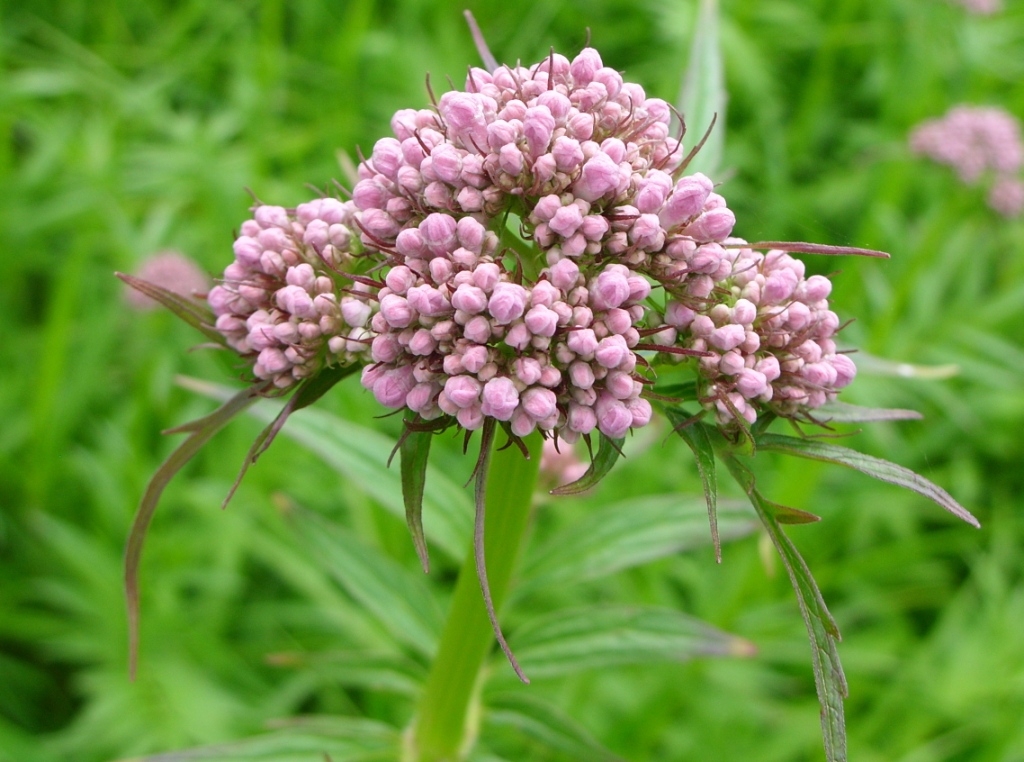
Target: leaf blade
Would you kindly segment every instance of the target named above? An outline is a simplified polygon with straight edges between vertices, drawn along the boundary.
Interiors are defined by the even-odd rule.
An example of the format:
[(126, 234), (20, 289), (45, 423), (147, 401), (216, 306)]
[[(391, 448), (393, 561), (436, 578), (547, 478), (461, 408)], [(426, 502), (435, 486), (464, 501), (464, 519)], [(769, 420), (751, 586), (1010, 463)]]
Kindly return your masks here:
[(681, 410), (669, 408), (666, 412), (676, 432), (686, 443), (694, 454), (695, 461), (702, 484), (708, 511), (708, 516), (716, 561), (721, 564), (721, 543), (719, 535), (717, 519), (717, 481), (715, 451), (706, 425), (697, 420), (687, 425), (682, 425), (687, 421), (691, 420), (691, 416)]
[(432, 432), (407, 429), (400, 443), (400, 469), (406, 521), (424, 573), (429, 573), (429, 555), (422, 522), (423, 500), (430, 447), (433, 436)]
[(909, 489), (931, 500), (955, 516), (977, 528), (980, 524), (977, 519), (942, 488), (916, 473), (894, 463), (830, 443), (775, 434), (763, 434), (758, 441), (758, 446), (763, 449), (836, 464), (852, 468), (879, 480)]
[(576, 481), (559, 487), (550, 491), (550, 494), (560, 496), (576, 495), (595, 487), (611, 470), (622, 453), (621, 449), (625, 438), (614, 439), (600, 433), (598, 451), (584, 475)]

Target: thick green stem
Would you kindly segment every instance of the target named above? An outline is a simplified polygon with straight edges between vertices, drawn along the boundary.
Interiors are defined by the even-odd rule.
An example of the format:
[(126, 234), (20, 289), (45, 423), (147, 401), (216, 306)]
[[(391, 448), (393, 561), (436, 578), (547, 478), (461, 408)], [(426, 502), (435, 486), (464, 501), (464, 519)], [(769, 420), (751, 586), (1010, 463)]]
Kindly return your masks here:
[[(471, 547), (460, 572), (448, 617), (414, 722), (408, 749), (410, 762), (455, 762), (463, 758), (473, 734), (474, 697), (480, 672), (486, 657), (495, 644), (495, 636), (486, 611), (476, 570), (473, 550)], [(488, 579), (495, 609), (500, 610), (528, 523), (531, 501), (537, 478), (542, 440), (537, 433), (525, 439), (531, 456), (527, 461), (515, 445), (493, 453), (487, 474), (485, 550)]]

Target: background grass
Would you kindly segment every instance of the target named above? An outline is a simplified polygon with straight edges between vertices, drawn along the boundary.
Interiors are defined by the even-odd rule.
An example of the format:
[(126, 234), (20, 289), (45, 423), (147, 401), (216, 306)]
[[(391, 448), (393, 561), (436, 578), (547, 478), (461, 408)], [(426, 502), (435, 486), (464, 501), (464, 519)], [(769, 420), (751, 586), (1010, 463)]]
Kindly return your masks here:
[[(268, 664), (267, 653), (393, 646), (286, 528), (281, 517), (297, 505), (325, 514), (410, 569), (416, 563), (403, 526), (309, 452), (283, 439), (251, 471), (229, 511), (216, 509), (260, 424), (244, 419), (226, 430), (168, 490), (144, 560), (143, 658), (139, 681), (128, 682), (120, 564), (127, 527), (146, 479), (174, 445), (157, 432), (210, 410), (210, 403), (174, 385), (176, 372), (221, 381), (236, 372), (218, 356), (186, 351), (198, 338), (168, 315), (127, 310), (114, 270), (132, 271), (157, 249), (180, 248), (214, 274), (228, 261), (233, 230), (248, 214), (247, 186), (265, 202), (293, 205), (341, 175), (336, 153), (370, 149), (396, 108), (426, 105), (425, 72), (439, 92), (477, 60), (458, 7), (428, 0), (251, 2), (34, 0), (0, 5), (0, 296), (6, 328), (0, 346), (0, 713), (0, 761), (99, 761), (251, 735), (271, 719), (306, 712), (344, 713), (405, 724), (413, 704), (400, 688), (341, 687), (337, 669)], [(850, 444), (907, 465), (946, 487), (982, 520), (978, 533), (913, 496), (836, 469), (761, 457), (760, 478), (771, 498), (820, 513), (825, 522), (792, 530), (844, 632), (851, 757), (865, 762), (1024, 761), (1024, 529), (1021, 512), (1024, 405), (1024, 224), (991, 213), (981, 193), (907, 153), (907, 131), (959, 102), (999, 105), (1024, 117), (1024, 5), (1013, 0), (996, 17), (973, 17), (941, 0), (722, 0), (722, 41), (729, 98), (722, 187), (747, 239), (793, 239), (876, 247), (893, 252), (889, 262), (805, 258), (814, 272), (834, 271), (836, 310), (857, 320), (843, 336), (876, 359), (959, 368), (941, 381), (870, 373), (869, 361), (845, 399), (862, 404), (912, 407), (926, 414), (923, 422), (871, 425)], [(806, 639), (788, 583), (756, 536), (727, 545), (721, 567), (705, 548), (577, 588), (527, 595), (508, 616), (511, 630), (530, 613), (579, 600), (662, 604), (691, 613), (758, 644), (756, 658), (617, 668), (534, 685), (609, 748), (631, 760), (814, 760), (822, 757)], [(469, 2), (499, 60), (537, 61), (551, 47), (572, 55), (589, 35), (608, 63), (662, 98), (677, 99), (696, 3), (564, 0), (526, 3)], [(617, 496), (699, 490), (682, 443), (661, 444), (663, 431), (651, 433), (593, 497), (547, 503), (535, 531), (543, 537)], [(355, 383), (346, 383), (322, 407), (390, 434), (396, 431)], [(505, 731), (508, 759), (562, 759)], [(426, 583), (442, 601), (456, 565), (444, 562)], [(453, 479), (471, 469), (450, 445), (438, 452)]]

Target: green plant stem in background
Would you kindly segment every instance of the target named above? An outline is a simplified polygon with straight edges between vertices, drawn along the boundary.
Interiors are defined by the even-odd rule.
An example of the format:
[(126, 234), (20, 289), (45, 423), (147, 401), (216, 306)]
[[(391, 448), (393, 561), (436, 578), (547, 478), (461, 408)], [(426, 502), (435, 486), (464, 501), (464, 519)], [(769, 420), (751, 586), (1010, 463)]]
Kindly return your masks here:
[[(448, 617), (414, 722), (407, 757), (408, 762), (440, 762), (460, 759), (473, 733), (474, 694), (484, 661), (496, 640), (487, 616), (476, 571), (473, 552), (471, 547), (460, 572)], [(493, 452), (488, 472), (486, 504), (486, 553), (488, 577), (495, 608), (500, 611), (527, 527), (532, 497), (537, 478), (542, 440), (536, 432), (524, 440), (530, 452), (530, 460), (525, 459), (516, 446)]]

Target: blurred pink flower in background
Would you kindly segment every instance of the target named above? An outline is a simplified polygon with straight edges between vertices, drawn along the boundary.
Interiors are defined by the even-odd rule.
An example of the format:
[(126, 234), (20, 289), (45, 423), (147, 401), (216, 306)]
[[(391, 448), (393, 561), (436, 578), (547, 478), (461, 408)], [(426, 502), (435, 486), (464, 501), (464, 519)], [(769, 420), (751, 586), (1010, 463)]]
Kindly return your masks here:
[(909, 145), (913, 152), (953, 168), (965, 184), (973, 185), (992, 177), (990, 191), (987, 198), (989, 206), (1004, 216), (1017, 216), (1024, 208), (1024, 188), (1018, 176), (1024, 162), (1024, 146), (1020, 119), (1000, 108), (959, 105), (951, 108), (944, 117), (924, 121), (912, 130), (909, 137)]
[(573, 446), (565, 442), (556, 443), (554, 439), (545, 439), (543, 445), (542, 456), (540, 465), (541, 477), (544, 481), (557, 487), (572, 483), (581, 478), (587, 470), (587, 465), (580, 460)]
[[(137, 277), (180, 295), (188, 297), (205, 294), (211, 284), (210, 278), (192, 259), (176, 251), (163, 251), (146, 258), (137, 272)], [(130, 288), (125, 291), (125, 298), (130, 306), (139, 311), (148, 311), (159, 307), (157, 302), (134, 288)]]
[(950, 0), (955, 4), (959, 5), (971, 13), (978, 15), (990, 15), (1002, 10), (1003, 5), (1001, 0)]

